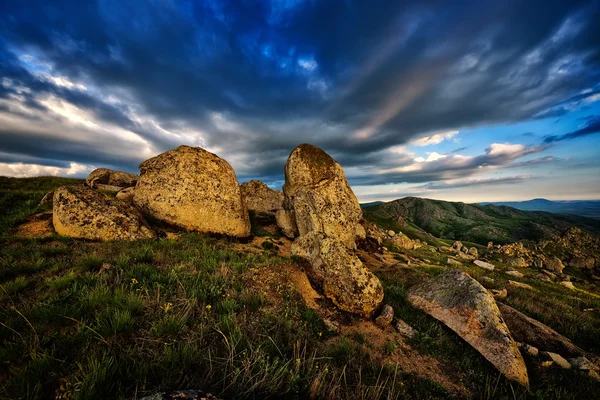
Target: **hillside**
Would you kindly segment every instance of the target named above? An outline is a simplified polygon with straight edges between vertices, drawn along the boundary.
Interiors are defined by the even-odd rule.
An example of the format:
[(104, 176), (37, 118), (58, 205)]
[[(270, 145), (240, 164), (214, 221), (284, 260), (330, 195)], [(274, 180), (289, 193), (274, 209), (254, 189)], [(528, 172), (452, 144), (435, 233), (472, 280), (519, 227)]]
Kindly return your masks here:
[[(519, 268), (520, 274), (493, 253), (480, 253), (497, 267), (489, 272), (473, 263), (478, 257), (459, 252), (432, 236), (408, 225), (404, 227), (441, 246), (402, 247), (404, 237), (363, 221), (369, 236), (354, 253), (383, 286), (385, 306), (393, 310), (393, 322), (382, 325), (377, 314), (365, 317), (341, 311), (308, 276), (309, 262), (292, 254), (293, 241), (283, 235), (273, 216), (251, 214), (252, 236), (242, 239), (222, 235), (187, 231), (150, 219), (151, 228), (161, 233), (156, 238), (131, 241), (77, 239), (59, 235), (52, 229), (50, 205), (37, 206), (46, 191), (65, 185), (81, 186), (82, 180), (46, 177), (26, 179), (0, 179), (0, 203), (3, 207), (0, 236), (0, 361), (0, 399), (138, 399), (164, 390), (199, 389), (216, 394), (219, 399), (440, 399), (459, 398), (500, 399), (591, 398), (599, 389), (600, 381), (584, 370), (563, 369), (543, 358), (542, 350), (552, 350), (562, 354), (585, 355), (595, 362), (600, 348), (600, 290), (593, 271), (568, 267), (549, 281), (538, 267)], [(464, 272), (492, 291), (506, 294), (501, 303), (551, 326), (560, 346), (539, 343), (540, 356), (523, 353), (530, 379), (530, 390), (505, 378), (485, 357), (452, 330), (408, 301), (410, 289), (452, 270)], [(550, 246), (572, 245), (580, 236), (569, 236)], [(564, 286), (561, 279), (573, 279), (578, 290)], [(525, 285), (505, 293), (511, 282)], [(526, 341), (526, 336), (515, 330), (515, 340)], [(29, 230), (39, 222), (40, 230)]]
[(600, 233), (600, 221), (593, 219), (572, 215), (553, 214), (547, 212), (525, 211), (505, 206), (481, 205), (408, 197), (370, 207), (364, 209), (364, 218), (393, 229), (402, 231), (410, 236), (430, 234), (436, 237), (452, 240), (463, 240), (485, 245), (490, 241), (501, 243), (508, 243), (523, 240), (539, 241), (557, 235), (569, 228), (575, 226), (593, 234)]
[(572, 214), (592, 218), (600, 218), (600, 201), (596, 200), (566, 201), (553, 201), (541, 198), (526, 201), (514, 202), (496, 202), (478, 203), (484, 205), (506, 206), (527, 211), (543, 211), (555, 213)]

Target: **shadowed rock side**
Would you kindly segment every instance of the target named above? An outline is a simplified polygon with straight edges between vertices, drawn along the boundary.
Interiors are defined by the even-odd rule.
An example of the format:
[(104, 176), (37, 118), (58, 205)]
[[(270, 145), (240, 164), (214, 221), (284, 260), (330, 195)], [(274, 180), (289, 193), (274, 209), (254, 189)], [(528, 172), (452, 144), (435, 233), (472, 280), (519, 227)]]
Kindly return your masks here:
[(99, 168), (91, 172), (86, 180), (86, 185), (94, 189), (97, 184), (100, 184), (114, 186), (123, 188), (128, 187), (135, 186), (139, 178), (139, 175), (120, 171), (103, 168)]
[(500, 314), (498, 307), (493, 298), (484, 287), (466, 273), (461, 271), (452, 270), (433, 278), (428, 282), (416, 286), (410, 289), (407, 298), (412, 305), (424, 311), (442, 322), (454, 331), (477, 350), (503, 374), (508, 378), (528, 387), (529, 383), (526, 366), (518, 348)]
[(163, 153), (140, 164), (140, 178), (134, 192), (134, 204), (144, 212), (157, 219), (189, 230), (227, 234), (231, 236), (246, 237), (250, 235), (250, 220), (242, 199), (240, 188), (234, 171), (228, 162), (199, 147), (180, 146), (175, 149)]
[[(359, 204), (346, 179), (342, 168), (337, 162), (321, 149), (309, 144), (301, 144), (292, 151), (285, 166), (285, 183), (282, 189), (285, 195), (284, 210), (278, 216), (278, 221), (293, 219), (298, 235), (304, 235), (311, 232), (323, 232), (326, 236), (337, 238), (349, 248), (355, 248), (355, 237), (365, 238), (364, 228), (358, 223), (362, 218), (362, 211)], [(286, 235), (294, 228), (294, 224), (289, 224), (282, 229)]]
[(352, 255), (342, 242), (332, 238), (328, 238), (322, 232), (312, 232), (296, 239), (292, 246), (292, 253), (308, 260), (311, 265), (309, 274), (313, 281), (322, 287), (324, 295), (331, 300), (341, 310), (365, 316), (371, 316), (382, 302), (384, 293), (380, 282), (361, 262), (356, 256)]
[(251, 181), (242, 183), (240, 187), (246, 208), (250, 211), (254, 211), (258, 213), (273, 213), (282, 208), (283, 204), (284, 196), (282, 191), (270, 189), (266, 184), (260, 181), (252, 180)]
[(497, 304), (500, 311), (515, 340), (534, 346), (540, 349), (561, 353), (559, 354), (572, 357), (587, 355), (585, 351), (577, 346), (570, 340), (544, 324), (524, 314), (505, 304), (498, 302)]
[(71, 237), (105, 241), (112, 240), (131, 240), (149, 238), (155, 238), (155, 234), (148, 226), (139, 212), (132, 206), (118, 199), (82, 186), (59, 187), (54, 193), (53, 206), (53, 224), (57, 233)]

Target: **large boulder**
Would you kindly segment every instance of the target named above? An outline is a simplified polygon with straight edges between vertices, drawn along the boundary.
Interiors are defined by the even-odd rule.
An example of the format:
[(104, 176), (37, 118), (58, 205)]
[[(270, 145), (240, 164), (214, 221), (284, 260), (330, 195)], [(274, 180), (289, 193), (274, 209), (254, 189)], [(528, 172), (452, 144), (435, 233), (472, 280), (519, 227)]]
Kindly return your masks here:
[(144, 212), (157, 219), (189, 230), (227, 234), (231, 236), (246, 237), (250, 235), (250, 223), (248, 213), (242, 199), (240, 188), (234, 171), (228, 162), (199, 147), (181, 146), (145, 161), (139, 165), (141, 175), (134, 191), (133, 203)]
[(381, 283), (361, 262), (357, 257), (351, 254), (343, 242), (326, 236), (321, 232), (311, 232), (296, 239), (292, 245), (292, 254), (303, 258), (309, 261), (311, 267), (307, 272), (312, 281), (318, 286), (322, 287), (323, 293), (327, 298), (331, 299), (336, 306), (344, 311), (369, 317), (380, 306), (384, 295)]
[(258, 213), (267, 213), (272, 214), (283, 207), (284, 196), (282, 191), (270, 189), (266, 184), (260, 181), (252, 180), (251, 181), (242, 183), (240, 187), (246, 207), (249, 211), (254, 211)]
[(355, 248), (355, 237), (365, 238), (365, 230), (359, 223), (362, 218), (362, 211), (359, 204), (346, 179), (342, 167), (337, 162), (321, 149), (309, 144), (301, 144), (292, 151), (285, 166), (285, 182), (283, 190), (285, 196), (284, 207), (294, 221), (300, 236), (313, 232), (321, 232), (329, 237), (336, 238), (350, 248)]
[(137, 174), (103, 168), (99, 168), (90, 173), (86, 180), (86, 184), (91, 188), (95, 188), (96, 184), (100, 184), (120, 187), (122, 188), (135, 186), (139, 178)]
[(148, 226), (139, 212), (133, 206), (113, 197), (82, 186), (66, 186), (58, 189), (54, 192), (53, 205), (53, 225), (58, 234), (71, 237), (105, 241), (110, 240), (131, 240), (149, 238), (155, 238), (155, 234)]
[(480, 284), (466, 273), (458, 270), (451, 270), (435, 277), (425, 283), (413, 287), (409, 290), (407, 298), (412, 305), (422, 310), (442, 322), (475, 348), (506, 377), (528, 387), (528, 376), (526, 366), (517, 346), (501, 316), (495, 301), (491, 294)]

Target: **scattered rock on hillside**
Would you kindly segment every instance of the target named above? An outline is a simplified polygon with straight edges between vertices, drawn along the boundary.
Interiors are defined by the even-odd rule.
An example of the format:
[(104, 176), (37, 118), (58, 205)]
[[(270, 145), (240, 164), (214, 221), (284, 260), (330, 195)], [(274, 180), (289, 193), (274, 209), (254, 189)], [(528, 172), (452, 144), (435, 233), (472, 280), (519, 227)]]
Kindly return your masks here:
[(263, 182), (255, 180), (250, 180), (252, 181), (242, 183), (240, 187), (247, 210), (259, 213), (267, 213), (272, 214), (283, 207), (284, 196), (282, 191), (271, 189)]
[(514, 270), (508, 270), (504, 272), (507, 273), (505, 274), (518, 278), (523, 278), (524, 276), (525, 275), (519, 272)]
[(403, 336), (408, 337), (406, 338), (411, 338), (415, 337), (418, 333), (414, 328), (404, 321), (399, 319), (396, 319), (396, 321), (394, 325), (394, 328)]
[(447, 260), (447, 264), (449, 265), (453, 265), (458, 266), (462, 265), (462, 263), (450, 257), (448, 257)]
[(302, 257), (308, 260), (311, 266), (308, 275), (317, 285), (322, 287), (324, 295), (331, 300), (341, 310), (369, 317), (380, 305), (383, 299), (383, 289), (379, 280), (366, 268), (356, 256), (350, 254), (344, 243), (336, 239), (327, 237), (321, 232), (312, 232), (296, 239), (292, 245), (292, 254)]
[(376, 319), (374, 323), (378, 326), (383, 329), (387, 327), (391, 324), (392, 321), (394, 316), (394, 312), (393, 308), (389, 305), (385, 304), (380, 314)]
[(544, 324), (526, 315), (503, 303), (498, 302), (497, 304), (500, 311), (515, 340), (529, 344), (541, 349), (556, 352), (564, 355), (573, 357), (585, 355), (584, 351), (578, 347), (569, 339), (560, 334)]
[(506, 289), (490, 289), (490, 293), (491, 293), (495, 300), (503, 300), (507, 298), (508, 293)]
[(157, 393), (144, 397), (140, 400), (174, 400), (178, 399), (201, 400), (218, 400), (218, 398), (210, 393), (206, 393), (200, 390), (173, 390), (173, 391)]
[(560, 284), (570, 289), (575, 289), (575, 287), (572, 282), (568, 281), (561, 281)]
[(133, 201), (135, 187), (130, 187), (120, 190), (115, 196), (116, 198), (121, 200), (132, 205)]
[(479, 260), (475, 260), (474, 263), (476, 265), (482, 268), (487, 270), (492, 271), (496, 268), (495, 267), (493, 264)]
[(559, 354), (551, 352), (544, 351), (540, 353), (542, 357), (548, 361), (552, 361), (554, 366), (555, 365), (564, 369), (571, 369), (571, 366), (569, 362)]
[(517, 267), (525, 268), (529, 266), (528, 264), (523, 257), (510, 257), (506, 259), (506, 263), (512, 266)]
[(507, 288), (509, 292), (510, 291), (517, 288), (518, 289), (522, 289), (533, 290), (533, 287), (527, 284), (511, 280), (508, 280), (507, 284)]
[(552, 258), (548, 258), (544, 264), (544, 268), (550, 271), (558, 273), (562, 273), (562, 272), (565, 267), (562, 262), (558, 257), (550, 257)]
[(478, 252), (477, 248), (473, 247), (471, 247), (470, 249), (469, 247), (468, 254), (477, 258), (478, 256)]
[(146, 213), (157, 219), (189, 230), (218, 233), (239, 237), (246, 237), (250, 235), (250, 226), (249, 215), (243, 202), (241, 192), (234, 170), (227, 161), (199, 147), (180, 146), (141, 163), (139, 167), (141, 172), (140, 178), (134, 192), (134, 204)]
[(399, 233), (392, 238), (391, 237), (391, 242), (396, 246), (403, 249), (410, 249), (408, 250), (416, 249), (420, 247), (417, 243), (417, 242), (400, 233)]
[(573, 257), (568, 263), (569, 266), (573, 268), (590, 270), (594, 269), (595, 263), (595, 259), (592, 257)]
[(451, 270), (433, 278), (428, 282), (413, 287), (409, 290), (407, 298), (412, 305), (424, 311), (435, 318), (441, 321), (475, 348), (503, 374), (508, 378), (528, 387), (528, 376), (526, 367), (518, 348), (501, 316), (493, 298), (484, 287), (466, 273), (458, 270)]
[(359, 204), (346, 179), (342, 167), (337, 162), (321, 149), (309, 144), (301, 144), (292, 151), (285, 165), (285, 182), (283, 190), (285, 196), (284, 207), (293, 217), (300, 236), (313, 232), (323, 232), (326, 236), (337, 239), (350, 248), (355, 248), (355, 237), (365, 238), (365, 230), (359, 223), (362, 217), (362, 211)]
[(62, 235), (71, 237), (106, 241), (111, 240), (131, 240), (157, 237), (155, 233), (150, 229), (139, 212), (132, 206), (118, 199), (82, 186), (66, 186), (58, 189), (54, 192), (53, 211), (53, 224), (56, 232)]
[(90, 173), (86, 180), (86, 184), (91, 188), (96, 188), (96, 184), (101, 184), (120, 187), (122, 188), (127, 187), (135, 186), (139, 178), (137, 174), (103, 168), (99, 168)]
[(529, 355), (529, 356), (536, 357), (539, 355), (539, 349), (526, 343), (518, 343), (519, 348), (525, 353)]
[(394, 233), (396, 232), (392, 230), (388, 230), (387, 232), (390, 237), (394, 237), (396, 233)]

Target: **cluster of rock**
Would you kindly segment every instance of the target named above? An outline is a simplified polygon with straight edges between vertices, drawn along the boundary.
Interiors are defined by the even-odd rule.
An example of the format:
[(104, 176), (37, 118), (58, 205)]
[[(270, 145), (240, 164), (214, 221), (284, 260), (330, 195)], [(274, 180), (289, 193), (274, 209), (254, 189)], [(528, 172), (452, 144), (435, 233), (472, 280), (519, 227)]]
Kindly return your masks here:
[(140, 175), (101, 168), (92, 172), (86, 181), (87, 187), (60, 187), (53, 195), (53, 221), (56, 232), (62, 235), (95, 240), (131, 240), (157, 237), (144, 218), (148, 217), (186, 230), (215, 233), (238, 237), (248, 237), (251, 233), (249, 212), (274, 215), (280, 228), (285, 235), (295, 239), (291, 252), (310, 261), (309, 275), (331, 301), (341, 310), (370, 317), (383, 301), (383, 289), (380, 282), (362, 263), (354, 253), (357, 239), (365, 239), (365, 231), (361, 224), (362, 210), (345, 177), (342, 167), (319, 147), (303, 143), (292, 151), (285, 166), (285, 181), (283, 192), (270, 189), (263, 182), (251, 181), (239, 185), (234, 170), (228, 162), (199, 147), (180, 146), (143, 162), (139, 165)]

